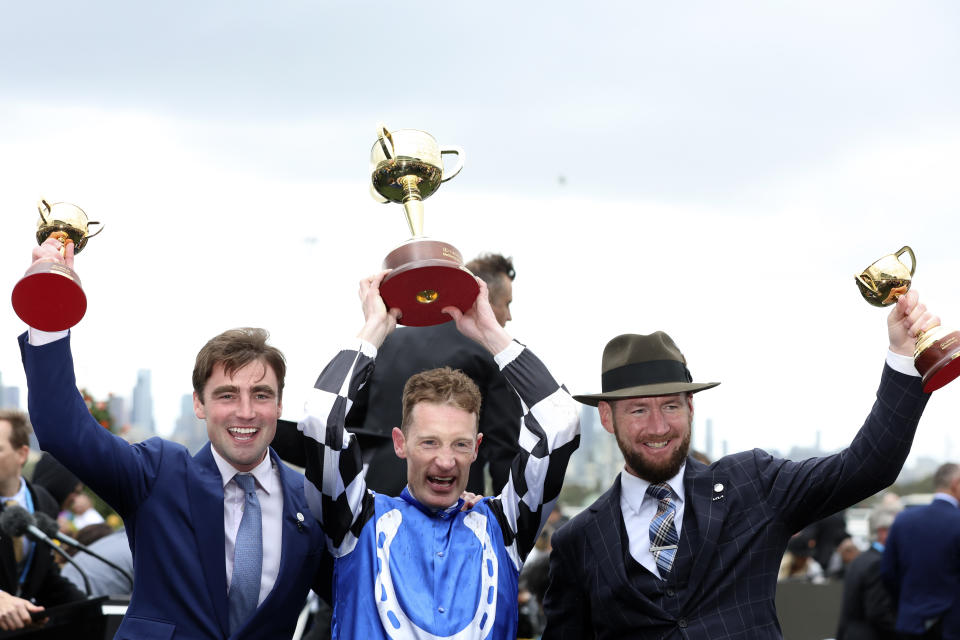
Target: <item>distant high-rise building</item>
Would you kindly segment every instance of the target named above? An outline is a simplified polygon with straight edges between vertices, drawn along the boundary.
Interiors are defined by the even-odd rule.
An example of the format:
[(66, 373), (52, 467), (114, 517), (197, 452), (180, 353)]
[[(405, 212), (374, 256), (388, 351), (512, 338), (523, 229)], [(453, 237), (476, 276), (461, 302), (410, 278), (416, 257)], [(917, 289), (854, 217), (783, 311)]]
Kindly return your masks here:
[(134, 427), (137, 427), (151, 434), (155, 433), (155, 429), (151, 388), (151, 370), (143, 369), (138, 372), (136, 385), (133, 392), (133, 398), (131, 416), (131, 422)]
[(704, 454), (713, 461), (715, 459), (713, 425), (712, 419), (708, 418), (706, 421), (705, 431), (706, 439), (705, 449)]
[(15, 386), (5, 386), (2, 390), (2, 397), (0, 397), (0, 407), (11, 409), (20, 409), (20, 402), (19, 398), (20, 394), (19, 388)]
[(123, 397), (110, 394), (107, 400), (107, 410), (111, 417), (113, 422), (114, 428), (119, 430), (123, 425), (127, 424), (128, 420), (126, 409), (126, 403)]
[(181, 405), (180, 414), (176, 420), (172, 439), (188, 448), (192, 453), (196, 453), (207, 441), (206, 427), (204, 421), (197, 418), (194, 411), (192, 394), (184, 394), (181, 399)]

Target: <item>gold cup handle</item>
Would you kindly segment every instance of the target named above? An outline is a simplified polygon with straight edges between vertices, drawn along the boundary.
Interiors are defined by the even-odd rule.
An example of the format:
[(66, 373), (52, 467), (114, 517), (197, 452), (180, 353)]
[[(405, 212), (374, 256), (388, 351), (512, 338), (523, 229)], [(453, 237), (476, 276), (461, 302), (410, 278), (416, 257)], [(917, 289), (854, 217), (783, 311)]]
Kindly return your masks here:
[(904, 246), (894, 254), (898, 261), (903, 262), (900, 258), (901, 254), (908, 253), (911, 260), (910, 273), (911, 277), (913, 276), (915, 271), (916, 265), (916, 260), (913, 250), (908, 246)]
[(392, 136), (383, 123), (378, 123), (377, 130), (378, 140), (381, 146), (383, 152), (386, 159), (393, 159), (394, 157)]
[(104, 226), (101, 222), (97, 221), (88, 221), (88, 232), (90, 226), (94, 225), (98, 225), (99, 227), (95, 233), (91, 234), (88, 233), (84, 236), (89, 239), (97, 235), (104, 230)]
[(444, 168), (441, 182), (445, 182), (456, 176), (463, 168), (465, 156), (464, 150), (458, 146), (449, 146), (440, 150), (441, 156), (448, 154), (455, 154), (457, 157), (457, 161), (454, 167), (449, 173)]

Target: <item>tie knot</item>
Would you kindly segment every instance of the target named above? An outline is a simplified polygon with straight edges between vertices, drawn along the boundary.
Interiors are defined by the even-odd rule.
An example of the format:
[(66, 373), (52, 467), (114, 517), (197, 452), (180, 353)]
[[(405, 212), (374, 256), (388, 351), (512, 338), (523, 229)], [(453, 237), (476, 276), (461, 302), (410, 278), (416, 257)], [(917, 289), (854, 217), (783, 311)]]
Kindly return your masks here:
[(249, 493), (255, 491), (255, 479), (252, 475), (246, 474), (236, 474), (233, 479), (239, 487), (246, 493)]
[(647, 494), (658, 500), (668, 500), (672, 495), (672, 491), (669, 485), (661, 482), (649, 485), (647, 489)]

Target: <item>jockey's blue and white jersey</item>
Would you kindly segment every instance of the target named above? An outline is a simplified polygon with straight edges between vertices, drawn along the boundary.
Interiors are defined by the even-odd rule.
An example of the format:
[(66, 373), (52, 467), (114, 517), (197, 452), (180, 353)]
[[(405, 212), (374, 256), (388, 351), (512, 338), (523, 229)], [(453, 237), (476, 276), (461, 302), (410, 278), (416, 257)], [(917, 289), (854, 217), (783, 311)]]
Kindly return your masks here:
[(537, 357), (516, 341), (494, 358), (521, 400), (520, 452), (513, 461), (510, 479), (500, 496), (485, 499), (469, 511), (461, 511), (462, 501), (444, 510), (429, 509), (406, 490), (397, 498), (374, 494), (366, 489), (357, 439), (342, 426), (353, 399), (372, 371), (376, 349), (364, 341), (357, 348), (343, 350), (325, 367), (307, 403), (307, 416), (298, 427), (315, 443), (308, 447), (305, 490), (312, 513), (319, 514), (335, 562), (333, 637), (347, 639), (438, 640), (443, 639), (476, 640), (516, 638), (519, 570), (555, 503), (570, 455), (579, 444), (578, 406)]

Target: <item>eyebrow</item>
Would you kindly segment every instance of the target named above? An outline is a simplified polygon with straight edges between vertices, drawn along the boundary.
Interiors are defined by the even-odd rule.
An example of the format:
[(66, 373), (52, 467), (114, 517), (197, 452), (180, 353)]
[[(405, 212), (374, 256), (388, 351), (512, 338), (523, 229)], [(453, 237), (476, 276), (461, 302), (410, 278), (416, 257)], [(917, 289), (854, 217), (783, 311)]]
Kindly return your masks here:
[[(239, 388), (235, 385), (222, 385), (213, 389), (211, 393), (213, 395), (224, 393), (239, 393)], [(272, 395), (276, 395), (276, 390), (269, 385), (256, 385), (250, 390), (254, 393), (266, 393)]]

